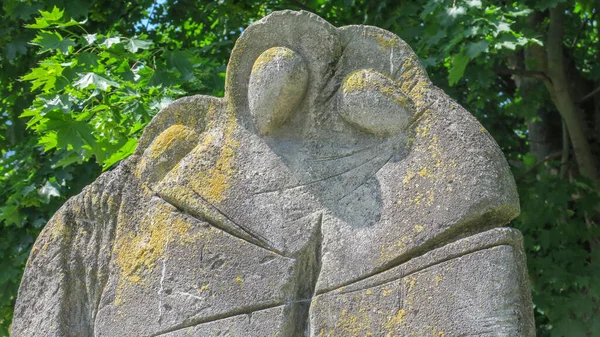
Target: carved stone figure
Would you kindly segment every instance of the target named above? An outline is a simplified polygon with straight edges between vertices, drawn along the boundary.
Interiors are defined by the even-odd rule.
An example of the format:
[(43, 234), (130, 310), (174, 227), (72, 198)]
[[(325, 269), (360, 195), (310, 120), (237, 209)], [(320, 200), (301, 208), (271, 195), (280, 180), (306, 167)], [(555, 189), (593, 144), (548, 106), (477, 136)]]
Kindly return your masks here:
[(247, 28), (235, 45), (227, 70), (225, 98), (198, 96), (180, 99), (159, 113), (148, 125), (133, 156), (70, 199), (49, 222), (33, 248), (20, 289), (13, 328), (14, 336), (411, 336), (534, 336), (533, 315), (521, 235), (515, 230), (503, 227), (520, 212), (514, 180), (500, 149), (476, 119), (430, 82), (415, 53), (399, 37), (373, 26), (334, 27), (317, 16), (306, 12), (283, 11), (271, 14)]

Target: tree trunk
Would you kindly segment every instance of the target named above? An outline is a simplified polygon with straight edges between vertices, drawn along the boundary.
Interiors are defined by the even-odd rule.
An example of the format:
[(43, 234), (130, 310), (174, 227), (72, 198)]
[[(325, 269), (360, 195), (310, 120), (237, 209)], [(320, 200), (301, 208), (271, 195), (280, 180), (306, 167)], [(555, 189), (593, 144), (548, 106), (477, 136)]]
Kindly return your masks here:
[(558, 110), (565, 122), (569, 134), (579, 173), (599, 185), (595, 160), (588, 140), (583, 111), (577, 106), (569, 88), (569, 83), (565, 69), (565, 63), (563, 43), (564, 37), (564, 16), (565, 10), (563, 5), (558, 5), (557, 7), (550, 9), (550, 21), (546, 46), (548, 67), (548, 75), (550, 78), (550, 83), (546, 83), (552, 99)]

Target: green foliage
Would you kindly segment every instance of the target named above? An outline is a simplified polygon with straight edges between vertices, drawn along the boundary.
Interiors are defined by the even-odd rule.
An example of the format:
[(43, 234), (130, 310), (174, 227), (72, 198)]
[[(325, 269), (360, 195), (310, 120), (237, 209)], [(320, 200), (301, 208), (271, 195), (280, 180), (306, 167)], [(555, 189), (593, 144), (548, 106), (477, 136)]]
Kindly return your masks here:
[[(4, 46), (1, 61), (1, 105), (0, 123), (1, 135), (0, 195), (3, 201), (0, 207), (0, 335), (5, 337), (12, 318), (14, 301), (27, 256), (36, 237), (47, 221), (62, 203), (96, 178), (102, 170), (107, 169), (133, 152), (142, 129), (156, 112), (174, 99), (187, 93), (222, 93), (224, 60), (202, 57), (198, 46), (188, 45), (159, 46), (141, 31), (131, 31), (119, 23), (113, 26), (95, 22), (92, 17), (100, 14), (92, 7), (89, 20), (81, 22), (71, 19), (65, 11), (55, 7), (46, 8), (38, 3), (31, 6), (37, 9), (31, 12), (16, 1), (4, 2), (5, 21), (0, 30), (10, 31), (12, 37), (0, 36), (0, 49)], [(87, 32), (94, 27), (102, 32)], [(24, 20), (36, 21), (25, 25)], [(156, 40), (165, 39), (155, 35)]]
[[(541, 80), (528, 87), (520, 87), (507, 69), (541, 66), (530, 59), (514, 63), (536, 47), (544, 48), (548, 9), (566, 4), (565, 51), (576, 70), (593, 88), (600, 85), (598, 38), (595, 3), (588, 0), (571, 1), (555, 0), (502, 2), (474, 0), (367, 1), (363, 0), (250, 1), (140, 0), (121, 2), (102, 0), (4, 0), (0, 28), (0, 294), (0, 336), (8, 335), (14, 301), (26, 259), (38, 233), (63, 202), (134, 151), (140, 133), (155, 113), (178, 96), (201, 93), (222, 96), (225, 65), (234, 42), (245, 26), (276, 9), (302, 9), (317, 13), (335, 25), (368, 24), (391, 30), (409, 43), (422, 60), (434, 82), (475, 115), (499, 143), (513, 168), (522, 202), (522, 215), (512, 223), (524, 233), (539, 336), (600, 336), (600, 232), (598, 228), (600, 198), (594, 184), (579, 177), (572, 157), (565, 163), (536, 154), (531, 136), (533, 123), (549, 123), (551, 118), (542, 117), (538, 112), (557, 110)], [(541, 24), (533, 29), (530, 24), (533, 16), (542, 16)]]
[[(561, 179), (543, 164), (532, 174), (522, 175), (518, 186), (522, 201), (523, 214), (513, 224), (521, 229), (525, 238), (525, 247), (528, 253), (529, 269), (533, 286), (534, 303), (539, 324), (539, 336), (586, 336), (587, 332), (598, 328), (592, 325), (600, 316), (595, 308), (600, 298), (598, 287), (600, 276), (600, 269), (594, 266), (593, 261), (598, 261), (599, 250), (590, 252), (589, 248), (600, 235), (600, 228), (591, 226), (589, 215), (596, 205), (600, 205), (600, 194), (591, 187), (592, 182), (576, 180), (572, 182)], [(523, 173), (531, 169), (534, 164), (524, 161), (525, 165), (516, 172)], [(560, 164), (556, 162), (550, 165)]]
[(31, 82), (33, 90), (42, 89), (31, 105), (20, 117), (28, 118), (27, 126), (39, 136), (38, 144), (42, 146), (45, 152), (52, 151), (57, 168), (88, 161), (92, 158), (105, 169), (130, 155), (135, 148), (135, 139), (154, 114), (177, 97), (185, 93), (181, 88), (186, 85), (194, 86), (197, 81), (195, 71), (201, 60), (189, 53), (169, 51), (163, 48), (152, 48), (152, 43), (145, 35), (128, 38), (112, 34), (87, 34), (83, 26), (72, 20), (63, 19), (63, 12), (55, 8), (50, 12), (41, 11), (41, 19), (37, 19), (35, 24), (26, 26), (39, 30), (32, 42), (41, 47), (38, 53), (45, 53), (46, 58), (21, 79)]

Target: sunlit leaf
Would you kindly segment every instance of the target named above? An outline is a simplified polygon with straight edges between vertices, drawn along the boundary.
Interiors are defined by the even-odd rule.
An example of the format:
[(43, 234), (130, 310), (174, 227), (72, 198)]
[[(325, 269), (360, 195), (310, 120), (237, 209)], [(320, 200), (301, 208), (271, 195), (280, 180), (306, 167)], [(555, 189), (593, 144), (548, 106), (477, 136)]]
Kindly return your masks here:
[(37, 29), (43, 29), (49, 27), (50, 27), (50, 23), (47, 22), (45, 18), (35, 18), (35, 23), (33, 24), (26, 24), (25, 26), (26, 28)]
[(32, 86), (31, 90), (36, 90), (38, 87), (43, 86), (43, 91), (48, 92), (54, 88), (57, 78), (62, 75), (63, 68), (59, 65), (55, 64), (47, 64), (40, 67), (34, 68), (30, 73), (22, 77), (22, 79), (28, 81), (32, 82)]
[(38, 190), (39, 195), (43, 197), (45, 199), (46, 203), (50, 202), (51, 197), (60, 197), (60, 193), (59, 186), (55, 183), (49, 181), (45, 181), (47, 182)]
[(116, 44), (118, 44), (121, 42), (121, 38), (118, 36), (114, 37), (110, 37), (106, 38), (104, 42), (102, 44), (108, 48)]
[(56, 132), (48, 132), (41, 136), (38, 142), (38, 143), (44, 147), (44, 151), (48, 151), (53, 149), (57, 147), (58, 144)]
[(129, 38), (125, 44), (125, 48), (129, 51), (136, 54), (139, 49), (149, 49), (152, 44), (152, 42), (135, 38), (131, 38), (130, 40)]
[(482, 4), (482, 1), (480, 0), (466, 0), (465, 4), (466, 3), (468, 7), (477, 8), (481, 8)]
[(43, 18), (49, 21), (58, 21), (62, 18), (64, 14), (64, 10), (61, 10), (57, 7), (55, 5), (51, 11), (44, 11), (40, 10), (40, 13)]
[(94, 73), (89, 72), (84, 74), (81, 74), (79, 79), (74, 83), (74, 86), (80, 89), (84, 89), (92, 86), (103, 91), (107, 91), (111, 86), (119, 88), (120, 87), (119, 83), (112, 81)]
[(97, 39), (97, 34), (85, 34), (84, 37), (88, 44), (89, 45), (93, 44)]
[(70, 27), (79, 25), (80, 23), (72, 19), (69, 21), (57, 24), (57, 27)]
[(501, 33), (506, 32), (510, 32), (510, 24), (507, 22), (499, 22), (496, 27), (496, 29), (494, 33), (494, 36), (498, 36)]
[(456, 18), (465, 14), (466, 14), (466, 10), (465, 7), (459, 6), (455, 6), (457, 7), (451, 7), (446, 10), (446, 11), (449, 17)]

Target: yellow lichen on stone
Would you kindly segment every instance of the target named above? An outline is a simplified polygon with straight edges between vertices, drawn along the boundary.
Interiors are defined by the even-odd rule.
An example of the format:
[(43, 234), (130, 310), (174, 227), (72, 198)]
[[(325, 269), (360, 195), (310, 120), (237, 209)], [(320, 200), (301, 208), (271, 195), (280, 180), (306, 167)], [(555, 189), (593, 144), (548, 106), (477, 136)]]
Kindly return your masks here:
[(405, 61), (402, 67), (403, 71), (400, 77), (401, 87), (402, 91), (406, 93), (415, 103), (418, 108), (424, 105), (423, 96), (429, 85), (429, 81), (422, 68), (416, 55), (410, 55)]
[(403, 179), (403, 183), (406, 184), (410, 182), (416, 175), (415, 173), (409, 170), (408, 170), (405, 177)]
[(165, 255), (169, 244), (184, 245), (194, 243), (201, 238), (205, 239), (202, 234), (192, 234), (192, 224), (180, 214), (173, 213), (173, 207), (165, 204), (160, 204), (153, 207), (139, 223), (137, 230), (121, 235), (116, 245), (115, 256), (116, 265), (120, 268), (120, 274), (115, 302), (116, 306), (120, 304), (123, 287), (134, 284), (146, 285), (146, 276), (154, 270), (158, 262), (169, 258)]
[(53, 217), (52, 221), (52, 225), (50, 235), (50, 241), (56, 241), (69, 235), (70, 234), (70, 230), (69, 229), (65, 224), (65, 220), (64, 216), (60, 213), (58, 213)]
[(382, 32), (373, 31), (369, 31), (368, 36), (372, 37), (379, 46), (382, 53), (388, 53), (390, 49), (394, 47), (398, 47), (398, 45), (401, 41), (397, 36), (389, 34)]
[(174, 146), (177, 142), (184, 141), (195, 133), (194, 130), (180, 124), (175, 124), (170, 127), (166, 130), (157, 136), (155, 140), (152, 143), (147, 151), (149, 152), (149, 157), (154, 159), (158, 158), (161, 154), (169, 149)]
[[(140, 159), (134, 173), (137, 178), (144, 180), (145, 184), (149, 183), (148, 178), (153, 182), (151, 176), (157, 176), (162, 177), (177, 162), (193, 147), (197, 140), (197, 135), (194, 129), (180, 124), (174, 124), (159, 134), (146, 149)], [(154, 173), (149, 175), (149, 172)]]
[(428, 135), (430, 128), (426, 124), (424, 125), (420, 125), (415, 128), (416, 134), (421, 137), (425, 137)]
[[(116, 263), (121, 269), (121, 274), (127, 278), (132, 283), (138, 283), (144, 272), (152, 270), (159, 258), (163, 257), (163, 252), (169, 239), (169, 222), (156, 218), (160, 215), (155, 212), (145, 218), (140, 225), (140, 230), (121, 237), (116, 246), (118, 250), (116, 258)], [(162, 207), (158, 207), (160, 211), (169, 212), (169, 210)]]
[[(54, 216), (47, 228), (50, 230), (48, 237), (45, 241), (40, 251), (45, 255), (49, 246), (57, 243), (61, 238), (66, 240), (61, 244), (68, 244), (71, 235), (69, 227), (65, 225), (65, 219), (63, 215), (59, 212), (54, 215)], [(29, 263), (33, 260), (28, 258)]]
[(413, 288), (416, 283), (417, 280), (416, 277), (408, 277), (403, 280), (404, 282), (405, 283), (409, 285), (409, 287), (408, 292), (412, 291)]
[(342, 88), (345, 93), (350, 93), (358, 91), (364, 91), (367, 87), (364, 70), (359, 70), (353, 72), (347, 76), (343, 83)]
[(392, 288), (383, 288), (382, 291), (382, 296), (386, 297), (393, 293), (394, 289)]
[(346, 94), (368, 90), (380, 93), (396, 103), (404, 107), (409, 105), (410, 103), (406, 96), (404, 96), (399, 84), (389, 77), (372, 69), (360, 69), (349, 74), (343, 82), (342, 87), (343, 92)]
[(407, 205), (412, 206), (418, 206), (417, 210), (425, 213), (428, 209), (423, 206), (433, 206), (436, 198), (437, 185), (443, 182), (445, 191), (453, 188), (445, 182), (456, 179), (452, 169), (457, 166), (454, 161), (446, 162), (440, 146), (439, 138), (431, 131), (437, 129), (437, 116), (426, 110), (415, 123), (416, 139), (417, 146), (414, 147), (413, 151), (424, 154), (417, 157), (417, 160), (411, 163), (407, 169), (402, 183), (409, 185), (406, 190), (411, 192), (411, 198), (409, 199), (404, 196)]
[[(221, 134), (217, 135), (207, 132), (203, 135), (203, 139), (199, 149), (201, 153), (206, 152), (201, 159), (208, 156), (214, 156), (217, 158), (206, 158), (210, 161), (214, 160), (214, 164), (207, 170), (203, 169), (198, 170), (195, 177), (191, 180), (194, 190), (209, 202), (214, 203), (218, 203), (225, 200), (227, 191), (230, 186), (230, 181), (234, 173), (235, 152), (240, 143), (234, 137), (234, 132), (238, 126), (237, 121), (233, 113), (228, 112), (226, 120), (224, 124), (221, 128)], [(210, 131), (213, 125), (209, 125), (208, 131)]]
[(350, 312), (343, 308), (333, 330), (330, 334), (332, 336), (338, 335), (351, 337), (368, 336), (370, 330), (372, 325), (372, 321), (369, 313), (364, 310), (359, 310), (359, 313)]
[(259, 56), (254, 63), (252, 69), (253, 72), (263, 67), (269, 63), (274, 60), (281, 59), (285, 59), (293, 57), (295, 54), (291, 49), (283, 47), (274, 47), (267, 50), (261, 54)]
[(385, 327), (388, 331), (386, 337), (391, 337), (395, 336), (394, 334), (398, 329), (403, 322), (404, 318), (407, 313), (404, 309), (400, 309), (385, 323)]
[(406, 250), (411, 240), (408, 236), (404, 235), (397, 241), (392, 244), (388, 245), (382, 245), (380, 254), (377, 260), (377, 263), (382, 263), (387, 262), (403, 254)]
[(243, 288), (244, 282), (244, 280), (242, 276), (241, 275), (237, 275), (235, 279), (234, 280), (235, 283), (241, 288)]
[(376, 40), (379, 45), (384, 48), (391, 48), (397, 45), (400, 40), (396, 37), (395, 36), (393, 37), (387, 36), (383, 34), (376, 34), (375, 37)]

